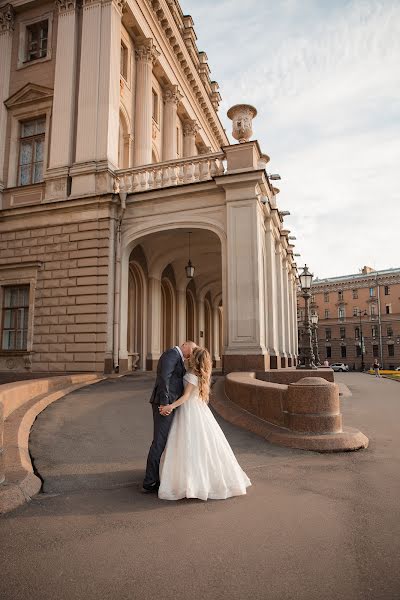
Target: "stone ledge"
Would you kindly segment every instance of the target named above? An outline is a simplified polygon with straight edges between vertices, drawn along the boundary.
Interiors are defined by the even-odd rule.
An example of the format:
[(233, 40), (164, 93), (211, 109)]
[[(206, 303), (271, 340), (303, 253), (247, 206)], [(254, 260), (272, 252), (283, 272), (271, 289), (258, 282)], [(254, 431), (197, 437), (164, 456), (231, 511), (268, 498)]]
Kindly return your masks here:
[[(27, 502), (41, 490), (42, 482), (39, 477), (34, 474), (29, 451), (29, 437), (32, 426), (37, 416), (49, 405), (53, 402), (80, 388), (96, 383), (105, 378), (92, 374), (83, 374), (52, 378), (58, 380), (56, 385), (59, 389), (51, 393), (38, 394), (29, 396), (29, 382), (24, 382), (25, 386), (17, 385), (17, 390), (21, 392), (25, 391), (27, 398), (22, 402), (20, 397), (16, 407), (8, 406), (8, 417), (4, 422), (5, 476), (5, 482), (0, 484), (0, 514), (8, 512)], [(17, 384), (6, 384), (0, 387), (0, 402), (5, 394), (1, 388), (7, 388), (9, 400), (15, 397), (10, 387)], [(38, 390), (38, 386), (30, 386), (31, 393)], [(42, 388), (46, 388), (46, 380), (42, 381)], [(52, 381), (50, 389), (55, 387)]]
[(366, 436), (356, 429), (344, 427), (342, 432), (322, 434), (303, 434), (293, 432), (288, 429), (274, 425), (254, 415), (231, 401), (226, 395), (224, 378), (220, 377), (215, 383), (212, 389), (211, 405), (222, 418), (235, 425), (252, 432), (272, 443), (289, 448), (313, 451), (321, 453), (334, 452), (353, 451), (368, 447), (369, 440)]

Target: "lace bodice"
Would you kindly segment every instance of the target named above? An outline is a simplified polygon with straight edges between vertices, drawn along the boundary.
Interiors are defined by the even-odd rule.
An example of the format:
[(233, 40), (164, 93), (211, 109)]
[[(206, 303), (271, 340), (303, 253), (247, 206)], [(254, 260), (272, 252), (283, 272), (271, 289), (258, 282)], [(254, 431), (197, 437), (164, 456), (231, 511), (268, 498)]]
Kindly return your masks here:
[(192, 373), (188, 372), (184, 375), (184, 382), (194, 384), (192, 385), (198, 386), (198, 377)]

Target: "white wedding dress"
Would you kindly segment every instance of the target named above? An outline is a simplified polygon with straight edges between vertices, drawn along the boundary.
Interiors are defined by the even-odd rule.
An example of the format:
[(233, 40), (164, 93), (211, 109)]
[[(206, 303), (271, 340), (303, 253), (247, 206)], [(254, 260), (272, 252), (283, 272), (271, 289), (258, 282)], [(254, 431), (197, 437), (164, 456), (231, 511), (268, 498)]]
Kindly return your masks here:
[(164, 455), (164, 460), (161, 470), (160, 485), (158, 493), (160, 499), (169, 500), (176, 500), (184, 498), (215, 499), (224, 499), (233, 496), (246, 494), (246, 488), (252, 484), (238, 463), (230, 446), (207, 404), (199, 398), (198, 379), (194, 374), (186, 373), (184, 377), (184, 387), (190, 382), (196, 386), (188, 400), (177, 408), (174, 417), (169, 434)]

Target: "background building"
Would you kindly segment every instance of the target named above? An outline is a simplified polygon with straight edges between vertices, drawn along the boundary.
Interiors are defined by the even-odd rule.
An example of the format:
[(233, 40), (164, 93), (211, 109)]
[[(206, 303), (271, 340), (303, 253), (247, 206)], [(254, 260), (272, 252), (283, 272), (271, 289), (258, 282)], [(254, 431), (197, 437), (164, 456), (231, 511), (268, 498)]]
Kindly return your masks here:
[[(269, 159), (254, 141), (250, 143), (252, 111), (240, 107), (233, 125), (248, 132), (240, 144), (230, 145), (217, 113), (220, 97), (217, 83), (211, 80), (207, 55), (197, 49), (193, 21), (175, 0), (60, 0), (56, 2), (16, 0), (0, 6), (0, 278), (1, 335), (0, 371), (45, 372), (104, 371), (154, 368), (163, 349), (188, 337), (211, 349), (215, 366), (223, 363), (225, 370), (293, 366), (297, 357), (296, 270), (292, 246), (276, 201), (277, 192), (264, 169)], [(195, 268), (194, 277), (188, 278), (185, 270), (189, 257)]]
[[(368, 369), (377, 357), (384, 368), (394, 368), (400, 365), (400, 269), (390, 269), (378, 271), (366, 266), (358, 274), (314, 280), (311, 292), (311, 312), (317, 313), (319, 318), (318, 329), (319, 352), (321, 360), (327, 359), (331, 362), (342, 362), (360, 370), (363, 352), (365, 365)], [(298, 315), (300, 330), (304, 311), (301, 297), (298, 297)], [(364, 341), (363, 348), (361, 344), (362, 336)]]

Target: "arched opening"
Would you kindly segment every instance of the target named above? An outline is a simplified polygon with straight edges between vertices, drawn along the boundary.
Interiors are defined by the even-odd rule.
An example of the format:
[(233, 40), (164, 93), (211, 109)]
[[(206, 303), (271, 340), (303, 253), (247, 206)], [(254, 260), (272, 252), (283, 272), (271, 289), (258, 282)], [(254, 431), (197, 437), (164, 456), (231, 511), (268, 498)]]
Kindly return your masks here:
[(176, 344), (176, 311), (175, 276), (172, 268), (169, 264), (163, 271), (161, 282), (161, 352), (162, 352)]
[(205, 296), (204, 307), (204, 322), (205, 326), (204, 333), (204, 344), (207, 349), (212, 353), (212, 316), (211, 301), (209, 293)]
[(134, 370), (138, 368), (145, 369), (146, 348), (147, 344), (145, 326), (147, 318), (147, 261), (141, 246), (137, 246), (132, 252), (130, 257), (129, 266), (128, 299), (127, 307), (128, 315), (127, 340), (128, 364), (128, 370)]
[(119, 118), (119, 134), (118, 157), (118, 165), (121, 169), (130, 167), (130, 127), (128, 117), (120, 109)]
[(196, 333), (195, 310), (196, 304), (195, 299), (195, 295), (188, 285), (186, 292), (186, 339), (194, 341)]

